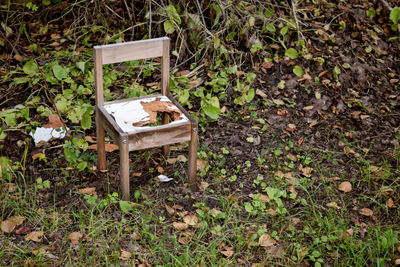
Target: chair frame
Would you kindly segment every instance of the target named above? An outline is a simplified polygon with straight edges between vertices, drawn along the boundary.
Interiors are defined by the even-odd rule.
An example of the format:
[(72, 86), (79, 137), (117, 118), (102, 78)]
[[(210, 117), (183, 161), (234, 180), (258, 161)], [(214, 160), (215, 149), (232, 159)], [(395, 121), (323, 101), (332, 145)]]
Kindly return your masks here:
[[(171, 144), (190, 141), (189, 148), (189, 172), (188, 170), (191, 190), (197, 190), (196, 180), (198, 129), (197, 123), (181, 105), (170, 95), (169, 84), (169, 48), (170, 40), (166, 37), (154, 39), (135, 41), (116, 44), (97, 46), (93, 47), (94, 53), (95, 75), (96, 103), (96, 126), (98, 161), (98, 167), (100, 171), (106, 171), (105, 136), (105, 129), (119, 146), (120, 152), (120, 172), (122, 195), (122, 200), (129, 200), (129, 152), (132, 151), (154, 147), (162, 146), (164, 156), (168, 156), (170, 150), (169, 145)], [(123, 131), (113, 118), (106, 110), (104, 106), (109, 104), (118, 103), (158, 96), (161, 95), (151, 95), (137, 98), (130, 98), (112, 101), (104, 102), (103, 79), (103, 65), (157, 57), (161, 57), (161, 72), (162, 80), (161, 82), (162, 96), (166, 96), (189, 120), (170, 124), (170, 119), (167, 113), (163, 113), (163, 125), (149, 127), (139, 128), (133, 132), (127, 132)]]

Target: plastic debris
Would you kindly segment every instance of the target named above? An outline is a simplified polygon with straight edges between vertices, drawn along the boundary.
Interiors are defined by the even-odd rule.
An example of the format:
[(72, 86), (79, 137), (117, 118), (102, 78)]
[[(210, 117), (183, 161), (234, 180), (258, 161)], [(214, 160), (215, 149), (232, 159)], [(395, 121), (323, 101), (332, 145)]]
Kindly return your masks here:
[(172, 178), (170, 178), (164, 175), (159, 175), (158, 178), (160, 181), (161, 182), (168, 182), (174, 179)]
[[(66, 133), (66, 131), (64, 127), (57, 128), (57, 129), (52, 128), (48, 128), (40, 127), (36, 129), (35, 133), (31, 132), (30, 131), (30, 135), (33, 137), (35, 144), (37, 144), (41, 142), (48, 142), (50, 139), (55, 138), (60, 139), (65, 137)], [(67, 130), (69, 130), (68, 127)]]

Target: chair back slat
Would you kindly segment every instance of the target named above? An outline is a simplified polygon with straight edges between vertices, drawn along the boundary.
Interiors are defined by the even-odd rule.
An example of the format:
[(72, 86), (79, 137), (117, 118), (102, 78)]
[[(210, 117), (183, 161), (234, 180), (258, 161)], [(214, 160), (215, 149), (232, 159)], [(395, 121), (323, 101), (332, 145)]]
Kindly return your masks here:
[(128, 42), (108, 45), (98, 46), (93, 47), (96, 50), (102, 50), (102, 64), (110, 64), (142, 59), (158, 57), (163, 57), (164, 48), (164, 41), (169, 39), (166, 37), (159, 38), (146, 40)]
[(104, 106), (103, 74), (102, 66), (106, 64), (110, 64), (150, 58), (161, 57), (161, 83), (162, 95), (169, 95), (169, 62), (170, 64), (169, 55), (169, 38), (166, 37), (128, 42), (108, 45), (94, 46), (95, 79), (96, 97), (96, 106)]

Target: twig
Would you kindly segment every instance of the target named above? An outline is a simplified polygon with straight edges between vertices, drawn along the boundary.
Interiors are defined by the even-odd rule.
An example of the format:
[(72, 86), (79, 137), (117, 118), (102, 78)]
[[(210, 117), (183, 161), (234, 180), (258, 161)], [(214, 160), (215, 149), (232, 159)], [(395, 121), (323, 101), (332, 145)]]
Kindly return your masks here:
[(297, 32), (298, 37), (298, 41), (300, 41), (301, 38), (299, 26), (299, 22), (297, 18), (296, 4), (296, 0), (292, 0), (291, 2), (292, 6), (292, 9), (293, 17), (295, 21)]
[(149, 5), (148, 3), (149, 7), (149, 25), (148, 29), (149, 39), (151, 38), (151, 34), (152, 22), (152, 13), (151, 4), (152, 0), (150, 0), (148, 1)]
[(380, 0), (380, 1), (383, 5), (383, 6), (389, 10), (390, 11), (392, 11), (393, 8), (389, 6), (388, 2), (384, 0)]

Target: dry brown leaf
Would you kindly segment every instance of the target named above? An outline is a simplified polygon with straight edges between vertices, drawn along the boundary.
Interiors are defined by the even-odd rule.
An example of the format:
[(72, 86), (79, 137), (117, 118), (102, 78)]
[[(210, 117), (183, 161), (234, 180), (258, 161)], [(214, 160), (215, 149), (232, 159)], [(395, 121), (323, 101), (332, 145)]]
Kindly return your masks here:
[(30, 233), (25, 236), (25, 240), (28, 241), (41, 242), (42, 237), (43, 235), (43, 231), (35, 231)]
[(265, 101), (268, 97), (267, 94), (266, 94), (262, 91), (260, 89), (256, 89), (256, 95), (258, 95), (264, 99)]
[(182, 70), (184, 71), (180, 71), (175, 74), (178, 76), (185, 76), (189, 74), (191, 72), (188, 70)]
[(307, 106), (303, 108), (303, 110), (308, 111), (313, 109), (315, 107), (312, 105), (308, 106)]
[(18, 228), (15, 233), (18, 235), (25, 235), (31, 231), (31, 229), (27, 226), (22, 226)]
[(173, 215), (175, 212), (175, 210), (171, 207), (169, 205), (165, 204), (165, 208), (167, 212), (169, 215)]
[(234, 248), (230, 247), (225, 247), (225, 250), (220, 252), (224, 255), (224, 256), (228, 258), (233, 256), (234, 255), (234, 251), (232, 249)]
[(169, 164), (174, 164), (177, 160), (177, 158), (168, 158), (167, 161)]
[(209, 185), (207, 182), (202, 181), (200, 185), (200, 188), (202, 191), (206, 190)]
[(300, 164), (299, 168), (302, 172), (302, 173), (305, 177), (310, 178), (312, 175), (311, 174), (313, 170), (313, 168), (309, 167), (304, 167), (301, 165)]
[(214, 208), (211, 210), (211, 214), (214, 218), (218, 217), (216, 216), (221, 213), (221, 211)]
[(359, 212), (361, 215), (368, 216), (368, 217), (373, 215), (373, 211), (371, 209), (367, 208), (362, 208)]
[(291, 133), (295, 132), (296, 130), (296, 125), (294, 124), (288, 124), (286, 130)]
[(92, 144), (97, 142), (90, 136), (85, 136), (84, 138), (88, 143), (92, 143)]
[(338, 187), (339, 190), (343, 192), (347, 193), (351, 191), (352, 191), (352, 186), (350, 182), (346, 181), (344, 182), (342, 182)]
[(175, 204), (173, 207), (174, 209), (179, 210), (183, 210), (183, 207), (181, 205)]
[(141, 237), (139, 233), (135, 232), (128, 235), (134, 240), (139, 240)]
[[(115, 151), (119, 149), (118, 145), (112, 144), (105, 144), (105, 151), (107, 152), (111, 152)], [(93, 144), (87, 147), (89, 148), (86, 149), (93, 150), (97, 151), (97, 144)]]
[(189, 243), (190, 239), (190, 237), (184, 236), (180, 238), (179, 238), (178, 242), (183, 245), (187, 245), (185, 244)]
[(400, 265), (400, 258), (398, 259), (396, 259), (395, 262), (396, 265)]
[(292, 223), (294, 226), (300, 223), (301, 222), (300, 218), (294, 217), (292, 219)]
[(206, 170), (207, 162), (207, 161), (201, 159), (197, 159), (197, 171), (204, 171)]
[(184, 163), (188, 160), (184, 155), (178, 155), (177, 160)]
[(50, 128), (57, 129), (64, 126), (64, 125), (61, 121), (60, 117), (58, 115), (54, 114), (50, 114), (48, 117), (49, 121), (48, 124), (44, 125), (44, 128)]
[(173, 222), (173, 227), (178, 230), (182, 231), (187, 229), (189, 225), (186, 223), (177, 222)]
[(199, 221), (197, 216), (195, 215), (188, 215), (184, 217), (184, 222), (190, 226), (193, 226), (197, 224), (198, 222)]
[(96, 189), (95, 187), (89, 187), (85, 188), (79, 189), (79, 193), (83, 194), (90, 195), (90, 196), (95, 195), (97, 194)]
[(79, 239), (83, 237), (83, 234), (79, 232), (72, 232), (69, 236), (69, 238), (72, 244), (79, 244)]
[(340, 208), (336, 202), (330, 202), (326, 204), (327, 207), (334, 208), (339, 210)]
[(259, 237), (259, 245), (263, 247), (268, 247), (272, 246), (276, 244), (276, 240), (274, 240), (271, 236), (267, 234), (264, 234)]
[(7, 233), (11, 233), (15, 228), (15, 227), (20, 225), (24, 222), (25, 218), (25, 217), (17, 215), (13, 215), (15, 216), (10, 217), (6, 220), (1, 222), (0, 228), (3, 232)]
[(160, 166), (159, 167), (158, 165), (157, 170), (160, 174), (163, 174), (164, 172), (164, 168)]
[(396, 208), (396, 204), (395, 206), (394, 202), (392, 198), (390, 198), (387, 200), (387, 204), (388, 208)]
[(7, 220), (3, 221), (2, 220), (0, 227), (2, 231), (6, 233), (10, 233), (14, 230), (16, 226), (14, 222)]
[(120, 252), (119, 260), (120, 259), (124, 261), (126, 261), (130, 259), (132, 255), (130, 252), (126, 251), (121, 249)]
[(37, 153), (33, 155), (32, 154), (32, 159), (35, 160), (39, 158), (43, 159), (47, 158), (46, 157), (44, 153)]

